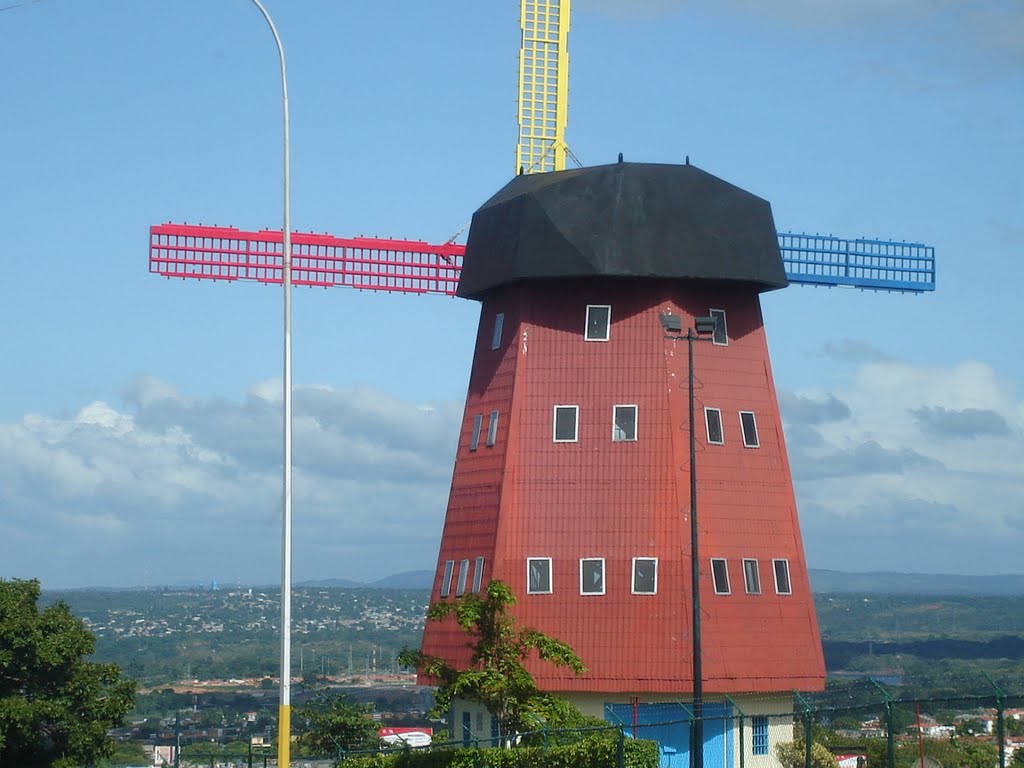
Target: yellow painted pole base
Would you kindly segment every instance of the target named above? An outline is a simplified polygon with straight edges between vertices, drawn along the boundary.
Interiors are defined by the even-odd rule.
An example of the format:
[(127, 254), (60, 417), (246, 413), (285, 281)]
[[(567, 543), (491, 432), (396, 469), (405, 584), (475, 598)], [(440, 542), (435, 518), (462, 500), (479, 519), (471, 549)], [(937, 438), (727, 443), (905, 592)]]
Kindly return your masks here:
[(283, 704), (279, 705), (278, 726), (278, 768), (289, 768), (290, 764), (290, 705)]

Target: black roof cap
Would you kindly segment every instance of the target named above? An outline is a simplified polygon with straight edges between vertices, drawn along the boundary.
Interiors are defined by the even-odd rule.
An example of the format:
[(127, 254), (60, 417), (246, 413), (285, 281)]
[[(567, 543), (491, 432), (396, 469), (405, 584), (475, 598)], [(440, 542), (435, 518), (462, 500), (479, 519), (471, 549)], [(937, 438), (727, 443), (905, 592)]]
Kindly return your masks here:
[(770, 203), (691, 165), (621, 163), (542, 174), (518, 175), (481, 207), (473, 216), (458, 291), (460, 297), (479, 298), (488, 290), (519, 280), (592, 276), (645, 277), (738, 281), (754, 285), (759, 292), (787, 286)]

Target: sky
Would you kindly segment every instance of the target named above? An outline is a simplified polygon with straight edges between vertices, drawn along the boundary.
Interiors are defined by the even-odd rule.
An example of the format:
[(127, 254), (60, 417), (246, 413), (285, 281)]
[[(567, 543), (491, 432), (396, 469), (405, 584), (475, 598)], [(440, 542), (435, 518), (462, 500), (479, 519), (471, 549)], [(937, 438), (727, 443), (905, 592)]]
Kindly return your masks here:
[[(1020, 337), (1024, 252), (1024, 5), (1014, 0), (574, 0), (570, 40), (569, 146), (583, 163), (684, 160), (770, 201), (778, 229), (923, 242), (936, 248), (937, 291), (914, 295), (794, 286), (763, 296), (763, 309), (792, 466), (808, 565), (839, 570), (979, 574), (1020, 573), (1024, 538), (1024, 359)], [(166, 221), (272, 228), (281, 227), (281, 91), (276, 48), (257, 8), (244, 0), (0, 0), (0, 286), (0, 578), (39, 578), (45, 588), (206, 583), (274, 584), (279, 580), (281, 528), (281, 294), (278, 288), (166, 280), (147, 273), (148, 226)], [(264, 0), (286, 47), (291, 118), (293, 227), (298, 230), (445, 241), (515, 172), (518, 5), (514, 0), (350, 3), (325, 0)], [(479, 307), (468, 300), (298, 288), (294, 295), (294, 579), (371, 579), (435, 566)]]

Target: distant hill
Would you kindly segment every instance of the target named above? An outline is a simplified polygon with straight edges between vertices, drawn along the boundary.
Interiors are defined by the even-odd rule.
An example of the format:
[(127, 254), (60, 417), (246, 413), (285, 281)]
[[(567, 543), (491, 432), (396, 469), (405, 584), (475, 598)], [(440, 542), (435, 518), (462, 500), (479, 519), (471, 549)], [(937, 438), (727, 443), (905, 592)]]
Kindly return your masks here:
[(369, 583), (340, 578), (305, 581), (297, 585), (301, 587), (324, 588), (346, 588), (350, 589), (363, 588), (394, 589), (420, 589), (427, 590), (431, 589), (434, 573), (431, 571), (410, 571), (392, 575)]
[(853, 573), (829, 570), (808, 569), (812, 590), (816, 594), (841, 593), (907, 594), (922, 595), (988, 595), (995, 596), (1024, 595), (1024, 575), (972, 576), (944, 574), (927, 574), (883, 572)]

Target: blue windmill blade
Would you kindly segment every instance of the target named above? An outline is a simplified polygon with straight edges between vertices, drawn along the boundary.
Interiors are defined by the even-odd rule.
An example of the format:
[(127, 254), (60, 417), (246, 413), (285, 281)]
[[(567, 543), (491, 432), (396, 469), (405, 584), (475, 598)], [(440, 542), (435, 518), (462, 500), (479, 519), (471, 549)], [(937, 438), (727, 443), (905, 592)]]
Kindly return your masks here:
[(861, 239), (847, 239), (830, 236), (779, 232), (778, 237), (786, 274), (790, 282), (823, 286), (844, 286), (878, 290), (906, 292), (929, 292), (935, 290), (935, 256), (933, 247), (915, 243)]

